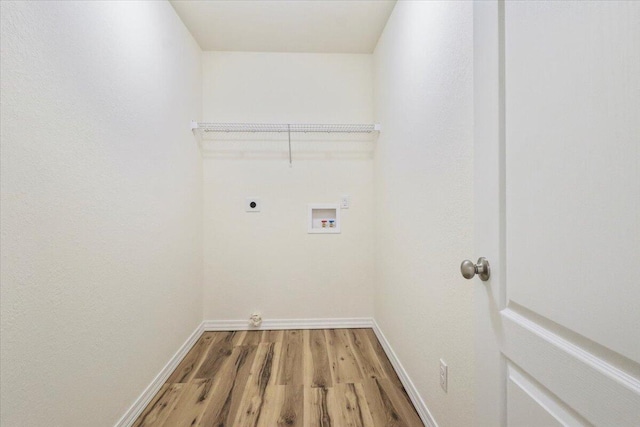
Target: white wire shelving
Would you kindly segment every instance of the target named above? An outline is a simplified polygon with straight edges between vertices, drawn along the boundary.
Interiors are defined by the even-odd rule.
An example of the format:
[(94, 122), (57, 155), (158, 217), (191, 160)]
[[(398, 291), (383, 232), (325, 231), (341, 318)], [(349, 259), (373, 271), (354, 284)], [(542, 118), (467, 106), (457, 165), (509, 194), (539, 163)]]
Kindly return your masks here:
[(191, 130), (196, 134), (204, 135), (209, 134), (236, 133), (286, 133), (288, 138), (288, 153), (290, 168), (292, 164), (291, 133), (335, 133), (344, 134), (367, 133), (369, 134), (379, 132), (382, 127), (378, 124), (295, 124), (291, 123), (285, 124), (261, 123), (203, 123), (191, 121)]

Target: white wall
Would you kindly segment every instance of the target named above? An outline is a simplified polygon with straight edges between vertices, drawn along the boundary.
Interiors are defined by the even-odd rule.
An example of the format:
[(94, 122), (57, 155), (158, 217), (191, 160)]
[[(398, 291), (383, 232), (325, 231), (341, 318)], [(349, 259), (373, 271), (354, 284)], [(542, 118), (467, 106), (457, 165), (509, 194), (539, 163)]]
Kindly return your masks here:
[[(472, 285), (461, 277), (458, 266), (464, 258), (473, 258), (473, 233), (472, 50), (472, 4), (468, 2), (398, 2), (374, 53), (376, 119), (383, 127), (375, 154), (375, 199), (376, 259), (375, 318), (440, 426), (472, 425), (473, 394)], [(439, 358), (444, 358), (449, 367), (449, 388), (446, 394), (439, 386)]]
[(1, 425), (6, 426), (112, 426), (201, 321), (201, 165), (198, 147), (188, 127), (190, 118), (199, 118), (201, 107), (201, 53), (168, 2), (2, 2), (1, 195), (2, 214), (1, 259), (1, 361)]
[[(373, 283), (372, 142), (353, 137), (294, 135), (293, 140), (293, 167), (289, 169), (286, 135), (241, 135), (234, 141), (204, 141), (204, 250), (205, 268), (204, 291), (204, 319), (247, 319), (253, 310), (261, 311), (265, 319), (301, 318), (370, 317), (373, 313), (372, 289)], [(372, 55), (207, 52), (203, 54), (203, 119), (212, 122), (316, 123), (370, 123), (372, 119)], [(342, 235), (309, 235), (306, 225), (308, 203), (337, 203), (343, 193), (351, 196), (352, 208), (342, 211)], [(244, 213), (245, 197), (260, 197), (263, 205), (261, 213)]]

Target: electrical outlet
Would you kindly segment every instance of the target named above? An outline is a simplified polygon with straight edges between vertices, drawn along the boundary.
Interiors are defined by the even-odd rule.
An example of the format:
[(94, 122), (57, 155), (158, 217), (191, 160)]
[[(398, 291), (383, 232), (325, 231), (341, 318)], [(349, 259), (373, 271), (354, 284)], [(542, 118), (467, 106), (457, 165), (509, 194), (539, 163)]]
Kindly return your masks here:
[(261, 202), (259, 198), (247, 198), (245, 201), (245, 211), (248, 212), (260, 212), (261, 208)]
[(348, 209), (350, 205), (350, 196), (348, 195), (343, 195), (341, 198), (341, 208), (344, 209)]
[(441, 359), (440, 358), (440, 362), (439, 379), (441, 388), (446, 392), (447, 392), (448, 384), (448, 367), (446, 363)]

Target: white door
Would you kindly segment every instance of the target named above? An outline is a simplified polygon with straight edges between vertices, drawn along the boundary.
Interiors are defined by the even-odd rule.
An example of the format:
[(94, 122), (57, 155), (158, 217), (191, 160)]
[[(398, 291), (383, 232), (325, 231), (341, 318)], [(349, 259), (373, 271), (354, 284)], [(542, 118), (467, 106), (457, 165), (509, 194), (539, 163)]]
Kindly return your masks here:
[(640, 426), (640, 1), (518, 1), (484, 1), (474, 4), (476, 254), (489, 259), (492, 276), (486, 283), (476, 276), (469, 283), (476, 288), (477, 426), (550, 426), (565, 425)]

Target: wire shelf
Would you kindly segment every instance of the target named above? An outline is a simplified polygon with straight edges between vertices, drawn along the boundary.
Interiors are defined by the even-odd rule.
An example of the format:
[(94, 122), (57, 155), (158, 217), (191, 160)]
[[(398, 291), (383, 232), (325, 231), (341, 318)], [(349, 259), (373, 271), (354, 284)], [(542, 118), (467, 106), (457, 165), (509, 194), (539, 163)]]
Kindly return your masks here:
[(289, 166), (292, 167), (292, 133), (311, 133), (368, 134), (380, 131), (380, 124), (289, 124), (245, 123), (199, 123), (192, 121), (191, 126), (192, 131), (201, 139), (209, 139), (204, 136), (208, 134), (212, 136), (227, 133), (282, 133), (286, 134), (288, 142), (288, 148)]
[(193, 131), (198, 130), (207, 133), (212, 132), (217, 133), (240, 132), (245, 132), (256, 133), (260, 132), (273, 133), (281, 133), (285, 132), (289, 133), (370, 133), (380, 131), (380, 125), (376, 124), (293, 124), (239, 123), (200, 123), (192, 122), (191, 127)]

